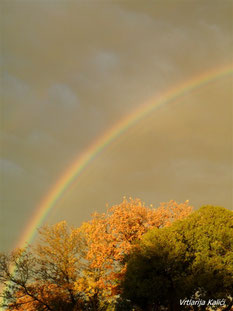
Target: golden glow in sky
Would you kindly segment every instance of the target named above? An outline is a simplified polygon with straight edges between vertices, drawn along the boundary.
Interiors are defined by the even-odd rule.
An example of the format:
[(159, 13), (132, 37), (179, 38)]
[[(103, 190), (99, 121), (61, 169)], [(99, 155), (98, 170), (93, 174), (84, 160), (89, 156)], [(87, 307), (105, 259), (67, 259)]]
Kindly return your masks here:
[[(31, 218), (38, 203), (45, 197), (52, 186), (72, 162), (94, 141), (120, 120), (152, 97), (158, 96), (170, 88), (203, 72), (231, 63), (233, 54), (232, 31), (232, 1), (183, 2), (177, 1), (134, 2), (120, 1), (13, 1), (2, 1), (2, 37), (1, 64), (3, 71), (1, 86), (1, 181), (1, 244), (4, 249), (12, 247)], [(162, 201), (175, 200), (181, 202), (187, 199), (196, 207), (206, 204), (220, 205), (232, 209), (232, 75), (228, 75), (188, 93), (172, 104), (165, 105), (138, 122), (110, 145), (91, 162), (76, 182), (59, 201), (46, 220), (50, 224), (66, 218), (74, 226), (89, 218), (93, 211), (104, 211), (106, 203), (112, 204), (119, 203), (124, 195), (140, 198), (147, 203), (156, 206)]]

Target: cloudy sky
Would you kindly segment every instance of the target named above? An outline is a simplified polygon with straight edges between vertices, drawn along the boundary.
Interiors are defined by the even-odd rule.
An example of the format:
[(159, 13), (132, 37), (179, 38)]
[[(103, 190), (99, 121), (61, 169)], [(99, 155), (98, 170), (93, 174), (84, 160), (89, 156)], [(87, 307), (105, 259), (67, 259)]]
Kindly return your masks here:
[[(1, 65), (3, 73), (1, 77), (1, 169), (0, 234), (1, 250), (13, 247), (29, 222), (35, 209), (70, 164), (100, 136), (149, 99), (159, 96), (176, 85), (200, 74), (232, 63), (233, 47), (233, 21), (232, 17), (233, 1), (179, 1), (110, 1), (105, 0), (75, 1), (38, 0), (34, 1), (9, 0), (1, 2)], [(65, 219), (71, 224), (76, 226), (89, 219), (92, 212), (105, 210), (106, 202), (110, 205), (120, 203), (123, 196), (139, 197), (147, 204), (151, 203), (156, 207), (161, 202), (173, 199), (179, 202), (189, 199), (191, 204), (197, 208), (205, 204), (221, 205), (232, 210), (232, 75), (227, 75), (182, 96), (177, 100), (163, 106), (138, 122), (109, 145), (94, 159), (60, 199), (45, 220), (49, 224)]]

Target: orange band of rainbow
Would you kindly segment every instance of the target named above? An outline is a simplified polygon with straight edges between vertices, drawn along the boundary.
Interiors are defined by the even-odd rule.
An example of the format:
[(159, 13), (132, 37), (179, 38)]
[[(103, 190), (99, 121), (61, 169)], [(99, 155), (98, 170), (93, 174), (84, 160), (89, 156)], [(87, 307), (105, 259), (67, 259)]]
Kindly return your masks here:
[[(56, 203), (62, 196), (66, 190), (77, 178), (89, 163), (108, 145), (116, 138), (122, 134), (128, 129), (151, 112), (162, 105), (164, 105), (174, 101), (179, 97), (201, 86), (220, 78), (232, 73), (233, 69), (232, 64), (203, 73), (170, 89), (157, 98), (155, 98), (140, 106), (130, 114), (118, 122), (118, 123), (92, 143), (82, 154), (78, 155), (77, 159), (61, 176), (38, 206), (36, 209), (32, 218), (16, 245), (16, 248), (23, 248), (28, 243), (32, 241), (36, 233), (38, 227), (40, 227), (50, 210), (54, 207)], [(3, 289), (6, 290), (7, 286)]]
[(154, 110), (162, 105), (165, 105), (173, 101), (179, 97), (186, 94), (191, 91), (212, 81), (232, 73), (233, 69), (232, 64), (226, 66), (203, 73), (168, 90), (158, 97), (152, 99), (140, 106), (127, 116), (114, 125), (111, 129), (106, 132), (91, 144), (86, 150), (79, 154), (77, 158), (61, 176), (35, 210), (34, 214), (28, 225), (17, 243), (17, 247), (24, 247), (27, 242), (30, 243), (33, 239), (36, 233), (38, 227), (40, 227), (50, 210), (55, 207), (56, 202), (59, 200), (66, 190), (77, 178), (89, 163), (116, 138), (124, 133), (125, 131)]

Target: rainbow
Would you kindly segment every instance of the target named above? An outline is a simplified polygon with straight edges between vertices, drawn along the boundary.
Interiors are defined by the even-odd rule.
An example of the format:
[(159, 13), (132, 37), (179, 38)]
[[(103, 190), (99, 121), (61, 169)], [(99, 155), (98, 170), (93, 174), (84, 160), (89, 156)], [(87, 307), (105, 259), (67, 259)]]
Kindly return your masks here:
[(126, 131), (138, 121), (145, 117), (157, 108), (161, 106), (169, 103), (195, 89), (206, 84), (229, 74), (233, 73), (233, 66), (228, 64), (227, 66), (223, 66), (219, 68), (202, 73), (166, 91), (158, 97), (152, 99), (140, 106), (131, 113), (117, 123), (109, 130), (92, 143), (88, 148), (78, 155), (76, 159), (61, 176), (35, 210), (33, 216), (25, 230), (21, 236), (16, 246), (21, 248), (32, 241), (37, 231), (37, 228), (40, 227), (51, 209), (55, 207), (57, 201), (61, 198), (64, 193), (78, 177), (88, 164), (115, 139)]

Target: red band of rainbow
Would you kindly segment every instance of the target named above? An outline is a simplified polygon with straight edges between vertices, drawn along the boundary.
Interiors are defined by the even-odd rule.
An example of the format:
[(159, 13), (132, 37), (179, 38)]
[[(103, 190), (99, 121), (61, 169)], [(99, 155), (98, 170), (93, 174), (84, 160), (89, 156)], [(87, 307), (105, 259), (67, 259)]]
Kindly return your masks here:
[(233, 66), (231, 64), (206, 72), (202, 73), (168, 90), (158, 97), (152, 99), (135, 109), (133, 112), (122, 119), (106, 132), (91, 144), (88, 148), (78, 155), (76, 160), (71, 164), (65, 172), (63, 172), (58, 180), (52, 187), (48, 193), (35, 210), (34, 214), (28, 225), (22, 234), (16, 246), (19, 247), (24, 247), (26, 243), (30, 243), (33, 239), (36, 233), (38, 227), (40, 227), (50, 210), (55, 207), (56, 203), (62, 196), (67, 189), (78, 177), (88, 164), (116, 138), (121, 135), (137, 122), (162, 105), (165, 105), (173, 101), (179, 97), (197, 88), (215, 80), (232, 73), (233, 71)]

